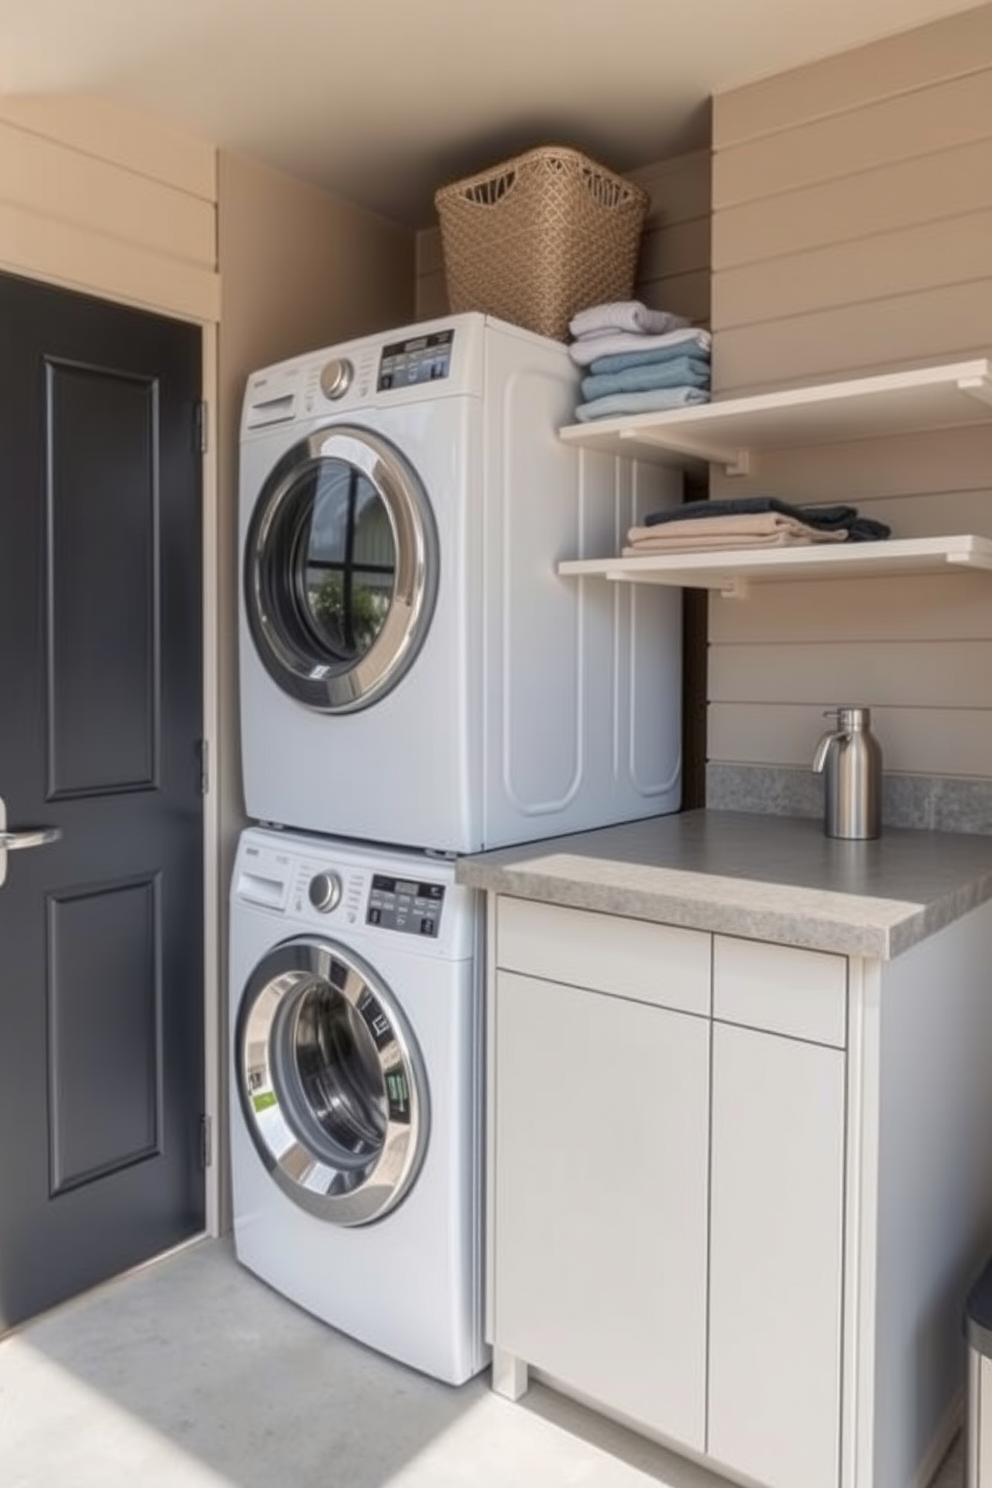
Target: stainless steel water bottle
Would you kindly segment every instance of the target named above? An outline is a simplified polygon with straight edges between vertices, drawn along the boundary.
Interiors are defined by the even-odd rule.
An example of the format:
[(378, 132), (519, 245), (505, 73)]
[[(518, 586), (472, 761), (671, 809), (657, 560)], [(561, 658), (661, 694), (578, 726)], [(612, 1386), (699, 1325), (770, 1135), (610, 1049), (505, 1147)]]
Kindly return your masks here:
[(825, 716), (837, 718), (837, 726), (823, 735), (817, 744), (812, 767), (815, 772), (824, 774), (824, 830), (827, 836), (838, 838), (867, 839), (878, 837), (881, 831), (882, 753), (880, 744), (870, 730), (870, 709), (866, 707), (842, 707), (826, 711)]

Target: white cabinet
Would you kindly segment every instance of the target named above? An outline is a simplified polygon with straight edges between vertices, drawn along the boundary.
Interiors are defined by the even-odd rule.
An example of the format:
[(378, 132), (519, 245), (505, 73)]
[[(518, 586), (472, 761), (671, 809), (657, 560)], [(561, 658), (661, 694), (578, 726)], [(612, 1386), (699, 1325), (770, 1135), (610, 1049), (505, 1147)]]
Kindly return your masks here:
[[(498, 913), (499, 967), (491, 1010), (492, 1085), (490, 1089), (491, 1225), (490, 1333), (500, 1371), (508, 1355), (580, 1392), (701, 1452), (704, 1448), (705, 1414), (710, 1025), (708, 1017), (708, 935), (501, 898)], [(540, 967), (540, 977), (510, 969), (519, 959)], [(526, 950), (541, 923), (546, 931), (531, 959)], [(699, 1006), (703, 1015), (677, 1010), (687, 1004)]]
[(846, 962), (845, 958), (717, 936), (714, 945), (714, 998), (709, 1295), (708, 1451), (714, 1458), (772, 1488), (838, 1488), (842, 1347), (845, 1101), (845, 1056), (843, 1047), (846, 1023)]
[(839, 1488), (841, 1403), (847, 959), (500, 896), (495, 902), (490, 1009), (489, 1155), (490, 1159), (489, 1337), (494, 1346), (494, 1386), (513, 1397), (523, 1392), (528, 1368), (769, 1488)]
[(708, 1450), (714, 1458), (772, 1488), (837, 1488), (839, 1467), (841, 1352), (844, 1108), (844, 1059), (843, 1052), (745, 1028), (716, 1024), (713, 1033), (712, 1199), (711, 1217)]
[[(515, 1399), (526, 1387), (529, 1368), (738, 1480), (774, 1488), (902, 1488), (931, 1481), (960, 1424), (963, 1298), (992, 1245), (992, 1082), (988, 1077), (992, 1030), (992, 910), (986, 868), (970, 890), (981, 902), (960, 913), (962, 893), (938, 885), (918, 900), (944, 923), (888, 956), (859, 955), (860, 917), (892, 916), (893, 931), (919, 908), (911, 882), (866, 871), (871, 901), (843, 875), (832, 881), (849, 902), (849, 951), (803, 948), (513, 897), (502, 854), (489, 884), (487, 1332), (494, 1349), (494, 1388)], [(765, 902), (769, 884), (713, 877), (732, 924)], [(714, 900), (686, 867), (679, 919), (709, 917)], [(533, 861), (542, 891), (587, 895), (588, 873), (555, 883), (540, 852)], [(600, 869), (617, 847), (612, 832), (588, 859)], [(629, 857), (632, 881), (644, 866), (643, 842)], [(836, 945), (836, 924), (822, 943)]]

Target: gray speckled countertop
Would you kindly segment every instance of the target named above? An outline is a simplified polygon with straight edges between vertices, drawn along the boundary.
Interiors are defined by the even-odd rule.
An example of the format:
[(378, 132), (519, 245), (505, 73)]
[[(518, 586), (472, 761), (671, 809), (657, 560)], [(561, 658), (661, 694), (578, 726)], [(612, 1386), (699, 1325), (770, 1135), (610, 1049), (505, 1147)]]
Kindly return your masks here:
[(828, 840), (817, 821), (749, 813), (695, 810), (460, 858), (455, 878), (469, 886), (557, 904), (837, 953), (891, 959), (992, 897), (992, 836), (889, 829), (874, 842)]

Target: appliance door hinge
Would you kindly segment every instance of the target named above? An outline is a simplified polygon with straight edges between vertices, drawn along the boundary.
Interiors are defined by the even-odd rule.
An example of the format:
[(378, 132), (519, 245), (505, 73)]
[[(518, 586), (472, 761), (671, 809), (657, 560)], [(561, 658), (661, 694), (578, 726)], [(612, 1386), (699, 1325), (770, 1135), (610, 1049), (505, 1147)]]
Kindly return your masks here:
[(213, 1157), (213, 1144), (212, 1121), (210, 1115), (202, 1114), (200, 1125), (200, 1166), (204, 1171), (212, 1165)]
[(209, 793), (209, 742), (204, 738), (200, 738), (197, 742), (197, 754), (199, 767), (198, 782), (199, 793), (204, 796)]
[(201, 454), (206, 454), (209, 448), (209, 408), (207, 402), (202, 399), (196, 402), (194, 420), (194, 449)]

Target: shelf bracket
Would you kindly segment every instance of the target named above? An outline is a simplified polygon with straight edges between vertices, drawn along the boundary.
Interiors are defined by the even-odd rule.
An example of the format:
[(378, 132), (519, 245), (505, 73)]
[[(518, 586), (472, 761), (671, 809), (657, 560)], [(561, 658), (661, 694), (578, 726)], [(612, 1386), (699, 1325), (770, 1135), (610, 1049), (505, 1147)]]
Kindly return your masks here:
[(721, 457), (720, 462), (723, 467), (724, 474), (729, 477), (740, 477), (747, 476), (750, 472), (750, 451), (743, 448), (737, 450), (733, 457)]
[(959, 379), (956, 384), (959, 390), (986, 404), (992, 406), (992, 380), (987, 376), (976, 376)]
[(749, 584), (742, 578), (731, 578), (714, 586), (722, 599), (733, 600), (743, 600), (749, 597)]

